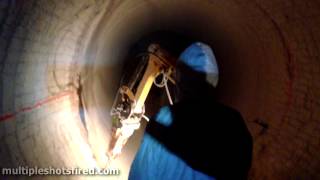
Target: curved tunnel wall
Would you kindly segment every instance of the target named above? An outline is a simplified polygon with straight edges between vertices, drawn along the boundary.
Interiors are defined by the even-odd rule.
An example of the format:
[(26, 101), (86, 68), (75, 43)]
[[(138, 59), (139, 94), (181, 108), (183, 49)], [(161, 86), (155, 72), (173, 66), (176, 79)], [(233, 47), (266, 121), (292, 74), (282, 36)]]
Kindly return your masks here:
[[(119, 79), (124, 57), (132, 44), (148, 33), (159, 30), (168, 30), (187, 34), (212, 46), (217, 57), (221, 73), (218, 89), (219, 100), (241, 111), (254, 138), (254, 152), (253, 165), (249, 176), (253, 179), (262, 179), (319, 178), (318, 172), (320, 168), (318, 152), (320, 147), (319, 119), (320, 115), (320, 85), (319, 81), (320, 71), (319, 51), (320, 29), (320, 4), (316, 1), (282, 1), (278, 0), (266, 1), (197, 1), (193, 0), (181, 1), (78, 1), (1, 1), (0, 32), (1, 79), (0, 90), (1, 95), (0, 134), (3, 144), (0, 150), (0, 167), (14, 167), (20, 165), (87, 167), (103, 166), (105, 162), (104, 152), (108, 145), (110, 126), (108, 114)], [(138, 144), (131, 144), (120, 163), (125, 164), (126, 173)]]

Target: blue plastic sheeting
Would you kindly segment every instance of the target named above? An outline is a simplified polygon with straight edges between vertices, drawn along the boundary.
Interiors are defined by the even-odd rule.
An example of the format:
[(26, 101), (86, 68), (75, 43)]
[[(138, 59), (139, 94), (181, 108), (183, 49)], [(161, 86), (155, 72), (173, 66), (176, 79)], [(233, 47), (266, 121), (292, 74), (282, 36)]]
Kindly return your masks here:
[[(174, 154), (167, 150), (163, 145), (150, 135), (146, 132), (144, 135), (142, 143), (135, 158), (130, 170), (129, 179), (134, 180), (158, 180), (162, 179), (169, 180), (175, 180), (179, 179), (190, 180), (203, 180), (214, 179), (214, 178), (195, 170), (190, 167), (182, 160)], [(155, 117), (155, 120), (163, 125), (168, 126), (171, 124), (172, 120), (171, 112), (169, 107), (165, 106), (166, 107), (161, 108), (159, 112)]]
[(178, 60), (178, 63), (182, 63), (191, 68), (193, 71), (206, 74), (206, 78), (208, 83), (215, 87), (217, 85), (219, 72), (218, 67), (215, 56), (214, 55), (210, 47), (207, 45), (203, 43), (199, 42), (195, 43), (194, 43), (187, 48), (180, 56)]

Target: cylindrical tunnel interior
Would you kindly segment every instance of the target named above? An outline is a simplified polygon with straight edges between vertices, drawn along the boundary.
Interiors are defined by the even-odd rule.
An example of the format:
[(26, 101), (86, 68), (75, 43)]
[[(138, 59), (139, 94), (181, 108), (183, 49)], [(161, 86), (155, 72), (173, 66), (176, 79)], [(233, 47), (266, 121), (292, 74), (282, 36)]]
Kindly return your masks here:
[[(152, 34), (156, 32), (169, 32), (174, 38), (165, 42), (171, 44), (177, 36), (187, 37), (186, 42), (191, 39), (207, 43), (212, 47), (218, 62), (220, 74), (217, 89), (218, 100), (240, 111), (254, 139), (253, 161), (249, 179), (310, 179), (319, 178), (320, 163), (318, 153), (320, 146), (320, 100), (320, 63), (319, 59), (320, 35), (320, 3), (315, 0), (305, 1), (299, 0), (285, 1), (281, 0), (259, 1), (246, 0), (242, 1), (232, 0), (223, 1), (195, 0), (162, 1), (148, 0), (134, 0), (126, 1), (104, 0), (89, 1), (85, 0), (63, 1), (8, 1), (0, 1), (0, 66), (1, 70), (0, 93), (0, 137), (3, 143), (0, 149), (0, 167), (34, 166), (75, 167), (102, 167), (106, 162), (105, 154), (110, 140), (111, 123), (109, 114), (128, 55), (140, 42), (149, 42)], [(121, 175), (113, 178), (127, 178), (131, 162), (138, 147), (143, 130), (139, 130), (134, 136), (127, 146), (115, 166), (121, 168)], [(156, 111), (150, 107), (149, 112)]]

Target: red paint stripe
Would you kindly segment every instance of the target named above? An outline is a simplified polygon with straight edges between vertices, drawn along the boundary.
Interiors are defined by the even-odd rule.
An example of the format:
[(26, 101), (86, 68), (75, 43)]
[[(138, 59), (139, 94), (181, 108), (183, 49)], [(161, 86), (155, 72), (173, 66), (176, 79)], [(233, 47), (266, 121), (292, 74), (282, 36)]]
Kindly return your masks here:
[(0, 122), (3, 121), (8, 120), (15, 117), (17, 114), (25, 112), (31, 111), (42, 106), (42, 105), (47, 104), (54, 101), (58, 100), (66, 96), (69, 96), (73, 94), (73, 92), (71, 91), (63, 91), (65, 92), (61, 92), (53, 96), (51, 96), (45, 99), (41, 100), (30, 106), (23, 107), (17, 111), (15, 112), (5, 114), (0, 116)]
[(0, 117), (0, 121), (3, 121), (14, 117), (15, 115), (15, 113), (7, 113), (9, 114), (5, 114)]

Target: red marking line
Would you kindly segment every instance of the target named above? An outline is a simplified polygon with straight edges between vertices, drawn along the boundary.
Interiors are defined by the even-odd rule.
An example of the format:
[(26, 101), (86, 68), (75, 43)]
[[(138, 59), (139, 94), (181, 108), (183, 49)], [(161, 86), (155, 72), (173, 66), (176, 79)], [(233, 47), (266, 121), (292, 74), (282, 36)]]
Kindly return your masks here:
[(13, 118), (20, 113), (28, 112), (40, 107), (45, 104), (47, 104), (54, 101), (58, 100), (64, 97), (69, 96), (73, 94), (73, 91), (64, 91), (52, 96), (48, 97), (45, 99), (39, 101), (34, 104), (29, 106), (23, 107), (17, 111), (15, 112), (8, 113), (0, 116), (0, 122), (3, 121), (8, 120), (12, 118)]

